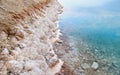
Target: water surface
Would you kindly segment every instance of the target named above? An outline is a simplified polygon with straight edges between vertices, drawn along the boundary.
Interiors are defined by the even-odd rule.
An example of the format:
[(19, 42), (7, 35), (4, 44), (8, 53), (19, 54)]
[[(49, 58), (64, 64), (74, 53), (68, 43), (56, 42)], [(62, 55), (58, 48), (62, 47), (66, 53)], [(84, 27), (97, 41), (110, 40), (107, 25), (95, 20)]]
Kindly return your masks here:
[[(100, 63), (101, 66), (99, 67), (103, 68), (107, 68), (106, 71), (107, 75), (120, 75), (120, 14), (119, 14), (120, 12), (118, 0), (115, 0), (103, 6), (99, 7), (80, 7), (76, 8), (73, 10), (71, 10), (75, 12), (70, 13), (66, 12), (62, 15), (60, 23), (60, 26), (63, 31), (66, 32), (69, 37), (72, 41), (70, 42), (74, 42), (74, 46), (80, 53), (76, 52), (78, 53), (78, 55), (83, 52), (84, 53), (89, 53), (93, 56), (96, 61), (106, 61), (106, 63), (103, 67)], [(87, 48), (82, 48), (85, 47)]]

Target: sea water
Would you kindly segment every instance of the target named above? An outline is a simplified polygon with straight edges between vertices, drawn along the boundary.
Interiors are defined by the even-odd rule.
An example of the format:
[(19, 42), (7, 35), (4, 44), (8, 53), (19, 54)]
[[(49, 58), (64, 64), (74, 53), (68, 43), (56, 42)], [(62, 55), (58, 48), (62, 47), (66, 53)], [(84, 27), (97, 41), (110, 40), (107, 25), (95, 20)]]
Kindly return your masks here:
[(70, 15), (69, 17), (65, 18), (61, 18), (60, 25), (61, 28), (63, 32), (65, 32), (72, 41), (70, 41), (74, 43), (74, 46), (76, 50), (80, 52), (75, 52), (79, 55), (81, 53), (89, 53), (95, 60), (96, 61), (100, 61), (98, 62), (105, 61), (106, 63), (104, 65), (100, 64), (99, 68), (106, 68), (105, 71), (106, 71), (106, 75), (120, 75), (120, 15), (112, 14), (107, 15), (99, 14), (100, 15), (94, 14), (85, 14), (87, 15), (75, 16)]

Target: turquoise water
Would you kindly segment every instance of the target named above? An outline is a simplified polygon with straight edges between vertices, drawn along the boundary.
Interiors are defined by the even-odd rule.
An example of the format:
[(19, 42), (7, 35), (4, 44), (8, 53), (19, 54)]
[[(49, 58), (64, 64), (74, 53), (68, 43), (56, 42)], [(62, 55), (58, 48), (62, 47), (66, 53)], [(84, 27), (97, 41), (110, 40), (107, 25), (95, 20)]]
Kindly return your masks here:
[[(109, 3), (107, 8), (107, 6), (102, 10), (100, 8), (100, 11), (95, 8), (94, 9), (88, 8), (82, 8), (78, 10), (77, 9), (77, 13), (81, 13), (84, 15), (78, 15), (80, 14), (74, 15), (72, 15), (72, 14), (66, 17), (64, 15), (61, 17), (60, 26), (63, 32), (65, 32), (72, 41), (70, 42), (74, 42), (74, 44), (73, 46), (81, 53), (79, 54), (85, 53), (89, 53), (94, 57), (95, 61), (102, 62), (100, 61), (104, 61), (107, 63), (103, 64), (100, 63), (99, 62), (101, 70), (102, 68), (106, 68), (102, 70), (105, 70), (106, 74), (107, 75), (120, 75), (120, 14), (119, 16), (120, 10), (118, 8), (119, 5), (117, 1), (119, 0), (116, 0), (116, 2), (112, 2), (114, 3), (110, 5), (115, 7), (110, 7)], [(104, 12), (99, 12), (102, 11), (103, 11)], [(115, 3), (117, 4), (114, 4)]]
[[(63, 31), (75, 42), (74, 47), (76, 47), (78, 51), (79, 50), (83, 51), (87, 50), (87, 52), (94, 56), (95, 61), (100, 61), (98, 62), (105, 60), (107, 63), (105, 65), (99, 64), (102, 66), (99, 66), (105, 68), (107, 67), (106, 71), (107, 75), (120, 75), (120, 15), (99, 15), (91, 14), (93, 15), (89, 15), (75, 16), (69, 16), (69, 18), (62, 18), (60, 24), (62, 26), (60, 26)], [(86, 49), (87, 48), (82, 48), (83, 46), (81, 47), (81, 42), (87, 46), (84, 46), (85, 47), (89, 47)]]

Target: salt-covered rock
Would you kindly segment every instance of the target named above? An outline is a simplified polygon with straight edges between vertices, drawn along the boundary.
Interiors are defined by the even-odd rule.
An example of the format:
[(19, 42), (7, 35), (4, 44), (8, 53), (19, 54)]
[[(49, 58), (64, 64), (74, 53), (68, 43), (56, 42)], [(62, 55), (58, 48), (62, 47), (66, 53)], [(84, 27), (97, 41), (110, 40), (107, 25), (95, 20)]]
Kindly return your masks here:
[[(0, 70), (0, 75), (7, 75), (8, 74), (7, 69), (7, 67), (6, 66), (2, 66), (2, 68)], [(1, 64), (1, 63), (0, 62), (0, 64)]]
[(14, 73), (18, 73), (19, 74), (23, 68), (22, 62), (21, 64), (20, 62), (15, 60), (10, 60), (12, 61), (8, 61), (6, 64), (8, 70)]
[(99, 68), (99, 64), (97, 62), (93, 62), (91, 66), (91, 68), (95, 69), (95, 70)]
[(8, 55), (9, 53), (9, 51), (6, 47), (4, 50), (3, 49), (1, 54)]
[(8, 34), (3, 31), (0, 31), (0, 40), (4, 40), (7, 39), (8, 35)]
[(14, 50), (18, 52), (20, 54), (22, 52), (20, 48), (19, 47), (15, 47), (15, 49)]
[(34, 69), (33, 68), (35, 67), (35, 64), (33, 62), (29, 61), (27, 61), (24, 66), (26, 71), (30, 71)]
[(46, 75), (45, 72), (38, 68), (35, 69), (31, 71), (26, 71), (19, 74), (20, 75)]
[(18, 43), (17, 38), (12, 36), (10, 40), (10, 41), (14, 43)]
[[(1, 37), (6, 41), (1, 43), (3, 43), (4, 44), (0, 44), (1, 47), (4, 47), (9, 48), (9, 52), (8, 50), (3, 50), (2, 55), (1, 53), (0, 57), (1, 61), (4, 61), (0, 64), (3, 64), (5, 68), (4, 71), (5, 72), (0, 74), (1, 75), (8, 75), (4, 73), (9, 73), (10, 71), (10, 75), (54, 75), (58, 72), (59, 72), (63, 63), (57, 56), (54, 51), (52, 45), (53, 47), (53, 42), (54, 42), (58, 39), (59, 35), (59, 32), (58, 25), (54, 22), (59, 19), (57, 18), (58, 12), (61, 12), (61, 5), (56, 1), (58, 0), (17, 0), (19, 1), (13, 0), (1, 0), (0, 3), (0, 8), (5, 10), (0, 10), (0, 25), (1, 23), (0, 31), (2, 31), (2, 33), (0, 33)], [(53, 30), (55, 30), (58, 32), (53, 32)], [(44, 37), (42, 38), (40, 40), (40, 37)], [(53, 67), (51, 68), (50, 64)], [(50, 5), (49, 6), (49, 7), (46, 6)], [(2, 56), (3, 59), (1, 59)], [(60, 60), (59, 61), (59, 62), (56, 61)], [(5, 64), (3, 63), (6, 62)]]
[(11, 54), (16, 60), (17, 56), (18, 58), (19, 52), (15, 50), (11, 50)]
[(57, 64), (53, 66), (55, 67), (50, 68), (52, 67), (49, 67), (46, 73), (46, 75), (54, 75), (60, 71), (61, 67), (62, 66), (64, 62), (60, 60), (56, 63)]
[(44, 56), (43, 55), (39, 55), (35, 58), (38, 60), (46, 61), (44, 60), (46, 60)]
[(39, 66), (41, 70), (46, 71), (49, 66), (48, 65), (45, 61), (40, 61)]
[(6, 56), (6, 57), (8, 61), (16, 59), (15, 58), (15, 57), (11, 55), (10, 55)]
[(26, 47), (26, 44), (22, 43), (17, 45), (19, 46), (18, 47), (22, 49)]

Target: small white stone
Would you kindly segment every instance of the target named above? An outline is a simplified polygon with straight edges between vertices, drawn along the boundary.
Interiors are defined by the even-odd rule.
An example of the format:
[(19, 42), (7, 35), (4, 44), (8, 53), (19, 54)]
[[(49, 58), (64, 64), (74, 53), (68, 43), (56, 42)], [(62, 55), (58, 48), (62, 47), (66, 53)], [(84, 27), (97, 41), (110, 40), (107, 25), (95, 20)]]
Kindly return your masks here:
[(90, 67), (94, 69), (95, 69), (95, 70), (99, 68), (99, 64), (97, 62), (93, 62), (92, 66)]

